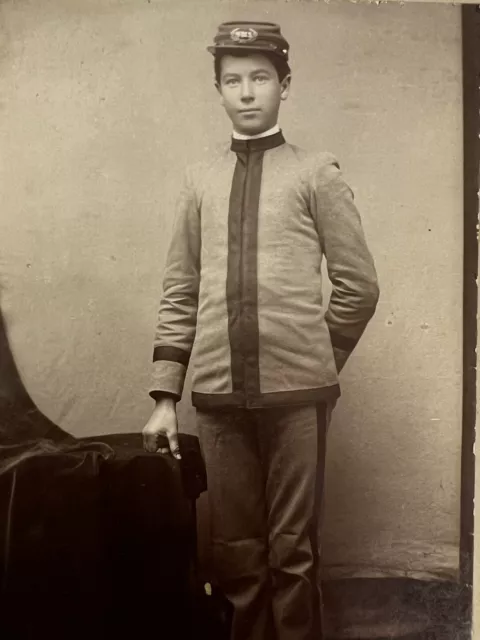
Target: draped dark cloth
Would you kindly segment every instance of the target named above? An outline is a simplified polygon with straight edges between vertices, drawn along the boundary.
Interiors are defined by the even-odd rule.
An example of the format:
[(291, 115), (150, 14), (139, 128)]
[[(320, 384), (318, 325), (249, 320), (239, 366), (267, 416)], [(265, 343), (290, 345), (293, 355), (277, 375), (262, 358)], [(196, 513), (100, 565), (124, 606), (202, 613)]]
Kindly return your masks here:
[(141, 434), (111, 435), (79, 440), (56, 425), (38, 409), (22, 382), (10, 348), (4, 319), (0, 311), (0, 635), (10, 640), (45, 637), (59, 639), (142, 637), (141, 633), (156, 633), (156, 637), (177, 638), (191, 637), (199, 618), (196, 577), (196, 534), (195, 501), (207, 485), (197, 438), (181, 433), (180, 443), (183, 459), (181, 465), (171, 457), (144, 453)]

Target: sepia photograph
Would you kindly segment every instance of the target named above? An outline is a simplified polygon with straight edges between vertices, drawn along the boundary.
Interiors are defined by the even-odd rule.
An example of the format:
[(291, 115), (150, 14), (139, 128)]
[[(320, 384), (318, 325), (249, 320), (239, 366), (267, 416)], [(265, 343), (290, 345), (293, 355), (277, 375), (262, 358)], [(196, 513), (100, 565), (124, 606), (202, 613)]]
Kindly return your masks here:
[(473, 637), (474, 529), (478, 235), (480, 148), (480, 11), (477, 5), (249, 0), (1, 0), (0, 5), (0, 525), (0, 636), (9, 640), (142, 638), (230, 640), (466, 640)]

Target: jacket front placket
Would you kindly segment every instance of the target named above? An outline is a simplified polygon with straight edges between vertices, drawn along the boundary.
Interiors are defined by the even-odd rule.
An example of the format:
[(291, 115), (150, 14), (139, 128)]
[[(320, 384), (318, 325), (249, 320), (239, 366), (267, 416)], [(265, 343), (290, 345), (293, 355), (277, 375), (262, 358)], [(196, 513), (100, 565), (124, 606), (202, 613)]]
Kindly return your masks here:
[(253, 406), (260, 393), (258, 308), (258, 217), (263, 165), (264, 150), (256, 148), (248, 141), (238, 153), (231, 188), (229, 212), (229, 235), (227, 286), (227, 304), (229, 319), (229, 332), (231, 352), (232, 386), (233, 392), (245, 406)]

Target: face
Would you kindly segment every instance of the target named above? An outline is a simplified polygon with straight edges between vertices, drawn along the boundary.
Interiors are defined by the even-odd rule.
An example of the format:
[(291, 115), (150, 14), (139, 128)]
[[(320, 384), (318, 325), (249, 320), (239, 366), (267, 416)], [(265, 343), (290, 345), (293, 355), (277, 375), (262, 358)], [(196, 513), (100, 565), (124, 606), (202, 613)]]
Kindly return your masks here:
[(221, 103), (232, 122), (235, 131), (247, 135), (254, 135), (264, 132), (276, 125), (281, 101), (287, 99), (290, 83), (289, 76), (280, 83), (276, 69), (269, 59), (260, 54), (253, 54), (246, 57), (239, 57), (227, 55), (222, 57), (220, 82), (216, 86), (221, 98)]

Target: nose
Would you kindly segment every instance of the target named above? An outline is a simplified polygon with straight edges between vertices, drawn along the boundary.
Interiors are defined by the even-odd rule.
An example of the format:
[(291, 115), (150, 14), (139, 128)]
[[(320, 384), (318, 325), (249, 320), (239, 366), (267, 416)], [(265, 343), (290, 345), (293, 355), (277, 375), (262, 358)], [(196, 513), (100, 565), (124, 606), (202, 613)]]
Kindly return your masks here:
[(244, 79), (241, 85), (241, 100), (244, 102), (251, 102), (254, 98), (253, 88), (252, 83), (248, 80), (250, 79)]

